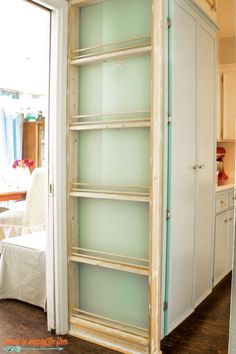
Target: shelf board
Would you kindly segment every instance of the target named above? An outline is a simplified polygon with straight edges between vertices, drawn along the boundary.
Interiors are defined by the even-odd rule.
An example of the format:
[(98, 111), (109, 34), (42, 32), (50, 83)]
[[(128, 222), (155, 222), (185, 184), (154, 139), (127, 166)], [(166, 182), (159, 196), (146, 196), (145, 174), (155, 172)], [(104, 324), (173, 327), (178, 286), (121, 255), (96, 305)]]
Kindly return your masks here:
[(94, 257), (94, 253), (96, 258), (97, 257), (104, 259), (113, 259), (113, 260), (117, 259), (128, 261), (130, 265), (131, 263), (132, 262), (136, 262), (135, 264), (148, 266), (149, 262), (149, 260), (145, 258), (142, 258), (124, 255), (117, 253), (113, 253), (105, 251), (98, 250), (92, 249), (84, 248), (73, 246), (71, 246), (71, 255), (81, 255), (79, 254), (85, 255), (89, 255)]
[(78, 190), (72, 189), (71, 188), (70, 196), (73, 197), (96, 198), (94, 199), (105, 199), (122, 200), (127, 201), (146, 202), (150, 202), (150, 197), (148, 193), (141, 193), (121, 192), (117, 192), (105, 191), (107, 192), (97, 190), (95, 191), (79, 189)]
[(83, 254), (72, 253), (70, 257), (71, 257), (71, 261), (78, 262), (76, 263), (81, 263), (98, 266), (115, 270), (127, 272), (145, 276), (149, 276), (149, 270), (148, 266), (146, 266), (119, 261), (114, 260), (107, 258), (101, 258), (93, 256), (91, 256)]
[(235, 140), (233, 139), (221, 139), (216, 141), (218, 142), (216, 143), (235, 143)]
[(145, 331), (137, 334), (130, 326), (131, 332), (128, 331), (128, 326), (124, 326), (120, 328), (117, 323), (116, 327), (112, 322), (106, 321), (100, 322), (96, 322), (92, 319), (95, 316), (79, 316), (72, 314), (70, 317), (70, 327), (69, 334), (76, 336), (82, 339), (88, 340), (103, 346), (128, 354), (147, 354), (148, 352), (149, 340), (147, 336), (149, 332)]
[(78, 6), (80, 7), (89, 5), (93, 5), (99, 3), (104, 2), (104, 0), (71, 0), (71, 1), (70, 5), (73, 6)]
[(150, 127), (150, 119), (142, 119), (138, 120), (121, 120), (111, 121), (113, 120), (107, 121), (86, 122), (78, 122), (71, 124), (69, 128), (71, 131), (84, 130), (108, 129), (137, 128), (146, 128)]
[(99, 266), (101, 267), (108, 268), (120, 271), (123, 271), (136, 274), (147, 276), (149, 275), (149, 271), (148, 267), (144, 266), (135, 265), (121, 262), (109, 260), (110, 259), (103, 259), (95, 257), (92, 257), (79, 254), (81, 255), (73, 255), (69, 257), (69, 261), (71, 261), (79, 263), (83, 263), (91, 265)]
[(140, 47), (128, 49), (122, 49), (107, 53), (97, 54), (86, 57), (74, 59), (71, 59), (70, 64), (76, 66), (80, 66), (97, 62), (105, 61), (111, 59), (121, 58), (131, 56), (137, 56), (151, 53), (151, 48), (153, 48), (149, 45), (145, 45)]
[(72, 306), (71, 312), (71, 316), (73, 316), (78, 319), (88, 320), (93, 324), (103, 325), (107, 327), (108, 328), (113, 328), (117, 330), (121, 330), (124, 335), (138, 336), (138, 338), (135, 338), (140, 345), (141, 342), (144, 346), (147, 342), (149, 335), (148, 330), (140, 327), (135, 326), (119, 321), (92, 313), (83, 310), (79, 308), (73, 307)]

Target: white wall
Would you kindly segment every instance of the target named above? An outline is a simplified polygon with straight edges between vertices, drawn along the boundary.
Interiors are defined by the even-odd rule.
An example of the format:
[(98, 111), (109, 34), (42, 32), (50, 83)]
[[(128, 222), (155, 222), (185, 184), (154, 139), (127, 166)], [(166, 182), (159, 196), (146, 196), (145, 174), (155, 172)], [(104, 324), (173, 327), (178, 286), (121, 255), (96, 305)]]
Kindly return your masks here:
[(30, 93), (39, 94), (47, 94), (48, 88), (49, 47), (50, 25), (50, 12), (32, 4), (26, 1), (18, 0), (0, 0), (0, 41), (1, 45), (0, 68), (0, 87), (3, 88), (17, 90)]
[(218, 42), (219, 50), (219, 58), (220, 64), (231, 64), (236, 63), (236, 38), (233, 36), (234, 37), (220, 38)]

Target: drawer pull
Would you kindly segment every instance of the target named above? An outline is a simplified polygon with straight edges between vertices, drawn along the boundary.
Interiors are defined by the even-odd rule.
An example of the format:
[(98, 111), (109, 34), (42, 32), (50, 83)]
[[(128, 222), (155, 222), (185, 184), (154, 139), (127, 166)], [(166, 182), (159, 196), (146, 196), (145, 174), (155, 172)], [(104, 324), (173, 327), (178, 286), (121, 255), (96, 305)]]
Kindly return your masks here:
[(225, 219), (224, 222), (227, 223), (228, 221), (228, 219)]
[(231, 218), (230, 216), (229, 221), (232, 221), (232, 217)]
[(225, 203), (222, 199), (220, 202), (220, 205), (225, 205)]

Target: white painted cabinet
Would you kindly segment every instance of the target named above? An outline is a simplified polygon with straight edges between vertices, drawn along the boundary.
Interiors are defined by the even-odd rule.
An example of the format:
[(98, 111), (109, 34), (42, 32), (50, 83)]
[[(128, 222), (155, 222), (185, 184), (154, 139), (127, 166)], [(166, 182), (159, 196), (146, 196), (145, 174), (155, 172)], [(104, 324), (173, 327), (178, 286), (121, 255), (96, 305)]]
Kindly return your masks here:
[(232, 209), (228, 214), (228, 221), (227, 230), (228, 234), (227, 239), (228, 237), (227, 255), (227, 267), (230, 272), (232, 270), (233, 258), (233, 254), (234, 236), (235, 236), (234, 231), (234, 212)]
[(235, 97), (236, 93), (236, 70), (232, 71), (223, 73), (223, 140), (234, 140), (235, 138), (235, 132), (236, 110), (236, 101)]
[(193, 301), (194, 308), (211, 292), (212, 286), (212, 268), (213, 246), (214, 204), (215, 188), (214, 177), (215, 129), (215, 87), (216, 83), (215, 48), (215, 34), (211, 33), (209, 27), (201, 20), (199, 20), (198, 35), (198, 50), (197, 73), (197, 106), (196, 129), (197, 134), (196, 143), (196, 162), (199, 167), (196, 171), (196, 189), (195, 212), (195, 230), (194, 253)]
[(216, 217), (215, 238), (215, 249), (214, 270), (214, 285), (216, 285), (227, 273), (227, 229), (228, 213), (226, 212)]
[(168, 313), (166, 321), (166, 334), (172, 330), (192, 312), (197, 304), (203, 300), (212, 289), (212, 273), (214, 202), (214, 156), (215, 150), (214, 135), (215, 113), (215, 29), (194, 7), (190, 2), (181, 0), (173, 0), (172, 37), (172, 112), (173, 122), (171, 126), (172, 143), (171, 160), (170, 204), (171, 212), (168, 257), (169, 261), (168, 298)]
[(233, 206), (231, 201), (233, 192), (230, 190), (223, 193), (217, 193), (216, 198), (216, 209), (215, 234), (215, 243), (214, 266), (214, 286), (220, 281), (221, 281), (228, 272), (230, 272), (232, 268), (233, 256), (234, 230), (234, 211)]

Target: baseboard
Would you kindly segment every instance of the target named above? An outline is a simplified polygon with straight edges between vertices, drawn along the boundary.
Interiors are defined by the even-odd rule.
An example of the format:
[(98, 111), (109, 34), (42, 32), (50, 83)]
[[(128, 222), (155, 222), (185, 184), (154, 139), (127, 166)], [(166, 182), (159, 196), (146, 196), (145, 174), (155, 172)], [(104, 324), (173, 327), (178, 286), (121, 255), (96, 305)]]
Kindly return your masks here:
[(169, 334), (171, 332), (178, 326), (187, 318), (194, 312), (194, 309), (192, 308), (190, 309), (189, 309), (184, 313), (180, 316), (169, 326), (167, 334)]
[(212, 288), (208, 288), (210, 289), (206, 289), (208, 290), (204, 292), (194, 303), (194, 308), (196, 308), (199, 304), (200, 306), (200, 303), (204, 301), (207, 296), (212, 292)]

